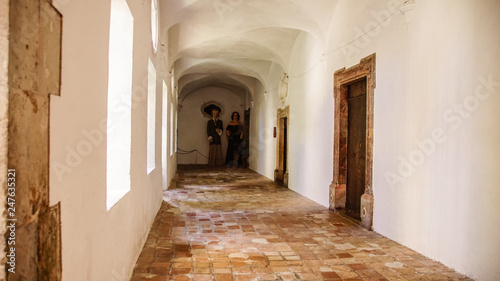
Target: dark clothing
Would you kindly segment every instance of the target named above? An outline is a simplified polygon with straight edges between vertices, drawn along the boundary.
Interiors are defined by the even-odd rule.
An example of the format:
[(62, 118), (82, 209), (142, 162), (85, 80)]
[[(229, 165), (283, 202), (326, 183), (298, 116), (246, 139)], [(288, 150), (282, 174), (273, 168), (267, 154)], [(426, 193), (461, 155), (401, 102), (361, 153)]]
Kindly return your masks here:
[(219, 144), (211, 144), (209, 147), (209, 160), (208, 164), (211, 166), (219, 166), (224, 164), (223, 162), (221, 145)]
[(230, 134), (228, 137), (228, 144), (226, 156), (226, 164), (227, 166), (231, 166), (235, 163), (234, 159), (235, 155), (234, 156), (235, 152), (238, 153), (238, 166), (242, 166), (242, 157), (240, 152), (239, 147), (242, 141), (241, 139), (242, 127), (239, 125), (228, 125), (226, 129)]
[(223, 165), (223, 162), (221, 146), (221, 136), (216, 132), (216, 128), (217, 129), (223, 130), (223, 124), (221, 120), (213, 121), (215, 120), (211, 119), (207, 122), (207, 136), (212, 137), (212, 141), (209, 144), (209, 159), (208, 161), (209, 165), (214, 166)]
[(216, 132), (216, 128), (217, 129), (223, 130), (223, 124), (221, 120), (217, 120), (217, 122), (216, 122), (212, 119), (210, 119), (207, 123), (207, 137), (212, 136), (213, 140), (210, 144), (221, 144), (221, 136)]

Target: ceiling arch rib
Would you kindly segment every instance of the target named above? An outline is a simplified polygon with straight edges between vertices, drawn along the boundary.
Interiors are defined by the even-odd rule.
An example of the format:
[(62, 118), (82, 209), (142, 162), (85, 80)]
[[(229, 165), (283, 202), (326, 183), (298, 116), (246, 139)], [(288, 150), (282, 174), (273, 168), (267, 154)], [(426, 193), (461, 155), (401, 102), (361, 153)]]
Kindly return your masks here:
[(178, 82), (186, 75), (195, 73), (204, 74), (230, 74), (251, 77), (259, 81), (264, 85), (266, 84), (266, 77), (273, 62), (267, 61), (262, 61), (247, 59), (180, 59), (175, 62), (175, 66)]
[[(193, 44), (183, 44), (177, 48), (175, 54), (171, 53), (173, 56), (169, 61), (175, 61), (181, 58), (208, 58), (231, 59), (250, 59), (259, 61), (264, 60), (268, 60), (276, 63), (284, 69), (287, 69), (292, 51), (296, 40), (301, 31), (300, 30), (285, 28), (262, 28), (245, 32), (241, 32), (234, 36), (217, 37), (202, 41), (190, 42)], [(184, 33), (176, 38), (182, 42), (182, 37), (189, 35)]]
[(243, 93), (243, 95), (249, 94), (252, 96), (253, 85), (257, 82), (255, 78), (241, 75), (223, 73), (215, 74), (207, 74), (193, 73), (183, 76), (179, 81), (179, 86), (180, 90), (179, 99), (181, 103), (189, 94), (199, 89), (207, 87), (217, 87), (224, 88), (236, 93)]
[[(227, 90), (238, 97), (242, 105), (245, 105), (248, 100), (252, 101), (251, 91), (249, 87), (251, 82), (243, 81), (246, 79), (247, 80), (255, 82), (255, 79), (247, 77), (235, 77), (231, 75), (220, 74), (216, 75), (190, 74), (190, 75), (185, 76), (183, 80), (189, 79), (190, 80), (186, 85), (184, 81), (180, 81), (183, 86), (182, 90), (179, 96), (179, 104), (182, 105), (186, 99), (188, 99), (191, 94), (196, 92), (201, 89), (208, 88), (219, 88)], [(196, 78), (188, 76), (197, 76)], [(242, 81), (238, 79), (240, 79), (244, 80)]]

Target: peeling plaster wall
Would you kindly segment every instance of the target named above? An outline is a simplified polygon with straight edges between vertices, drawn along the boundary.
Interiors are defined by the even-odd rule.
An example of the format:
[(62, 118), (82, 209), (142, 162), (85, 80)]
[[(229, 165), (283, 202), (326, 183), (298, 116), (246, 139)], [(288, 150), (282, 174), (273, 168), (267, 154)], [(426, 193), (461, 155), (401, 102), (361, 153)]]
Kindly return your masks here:
[[(153, 54), (150, 31), (150, 1), (127, 1), (134, 19), (134, 40), (132, 85), (134, 102), (132, 108), (131, 190), (107, 212), (106, 205), (106, 144), (105, 127), (100, 131), (107, 118), (108, 61), (110, 13), (110, 1), (86, 0), (73, 0), (55, 3), (63, 16), (62, 90), (60, 97), (51, 98), (50, 133), (50, 169), (51, 202), (61, 201), (62, 233), (63, 280), (129, 280), (133, 269), (162, 200), (161, 133), (163, 79), (170, 85), (160, 63), (161, 54)], [(148, 58), (155, 64), (157, 76), (156, 91), (156, 136), (155, 157), (156, 168), (147, 175), (147, 114)], [(92, 140), (92, 149), (83, 155), (75, 153), (81, 144)], [(169, 182), (175, 168), (168, 158)], [(67, 169), (55, 171), (56, 163), (66, 165)]]
[[(0, 213), (4, 214), (5, 209), (7, 181), (6, 174), (7, 168), (8, 125), (8, 77), (7, 73), (8, 66), (9, 44), (8, 38), (9, 30), (9, 0), (0, 0), (0, 10), (3, 11), (0, 17), (0, 171), (2, 171), (0, 174), (0, 203)], [(4, 237), (6, 230), (6, 221), (3, 215), (0, 218), (0, 237)], [(5, 263), (0, 263), (0, 278), (2, 281), (5, 277)], [(5, 239), (0, 239), (0, 250), (5, 248)], [(6, 256), (3, 249), (0, 253), (0, 261)]]
[(6, 272), (8, 280), (60, 280), (61, 271), (60, 262), (60, 235), (58, 205), (49, 206), (48, 162), (49, 154), (49, 96), (59, 94), (60, 76), (60, 16), (46, 0), (40, 1), (9, 1), (9, 39), (8, 82), (9, 89), (8, 156), (8, 169), (15, 169), (15, 205), (8, 217), (12, 216), (17, 220), (11, 223), (16, 227), (9, 235), (9, 239), (15, 233), (15, 244), (10, 245), (9, 251), (15, 252), (15, 270)]
[(179, 149), (186, 151), (191, 151), (197, 149), (199, 153), (194, 152), (186, 154), (179, 150), (178, 161), (179, 164), (208, 164), (209, 144), (207, 139), (206, 130), (207, 122), (209, 119), (202, 114), (201, 107), (206, 103), (213, 101), (217, 102), (222, 105), (224, 111), (219, 118), (223, 123), (222, 149), (223, 159), (226, 157), (227, 146), (226, 129), (227, 125), (231, 120), (231, 115), (233, 111), (238, 111), (240, 115), (240, 122), (244, 122), (245, 99), (243, 99), (230, 90), (216, 87), (207, 87), (195, 91), (191, 93), (183, 100), (179, 114), (178, 132), (179, 136)]

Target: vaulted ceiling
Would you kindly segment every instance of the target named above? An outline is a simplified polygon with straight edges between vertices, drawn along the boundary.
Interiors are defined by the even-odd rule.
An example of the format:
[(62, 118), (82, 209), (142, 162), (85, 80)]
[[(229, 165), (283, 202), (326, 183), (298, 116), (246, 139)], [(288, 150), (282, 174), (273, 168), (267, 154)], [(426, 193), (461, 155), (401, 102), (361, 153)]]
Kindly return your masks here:
[(265, 87), (271, 67), (279, 67), (286, 73), (297, 37), (303, 32), (310, 34), (321, 44), (325, 44), (327, 34), (338, 0), (167, 0), (160, 0), (162, 43), (168, 42), (168, 57), (166, 61), (169, 67), (175, 67), (175, 79), (178, 83), (180, 97), (201, 88), (210, 86), (227, 87), (238, 87), (250, 92), (255, 83), (260, 83)]

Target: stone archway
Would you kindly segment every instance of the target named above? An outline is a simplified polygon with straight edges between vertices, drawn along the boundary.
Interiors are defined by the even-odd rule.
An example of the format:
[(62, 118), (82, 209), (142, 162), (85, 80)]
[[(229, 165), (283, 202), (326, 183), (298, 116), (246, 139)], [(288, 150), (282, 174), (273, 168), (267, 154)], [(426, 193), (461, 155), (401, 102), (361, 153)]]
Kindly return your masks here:
[(368, 229), (372, 229), (373, 217), (373, 205), (374, 199), (372, 185), (373, 147), (373, 116), (375, 80), (375, 53), (362, 59), (359, 64), (347, 69), (343, 68), (338, 70), (334, 73), (334, 92), (335, 110), (334, 133), (334, 157), (333, 180), (330, 186), (330, 209), (335, 210), (340, 210), (345, 209), (346, 203), (347, 160), (348, 112), (348, 86), (359, 80), (366, 79), (366, 144), (364, 170), (365, 181), (364, 184), (364, 193), (361, 197), (360, 208), (361, 225)]

